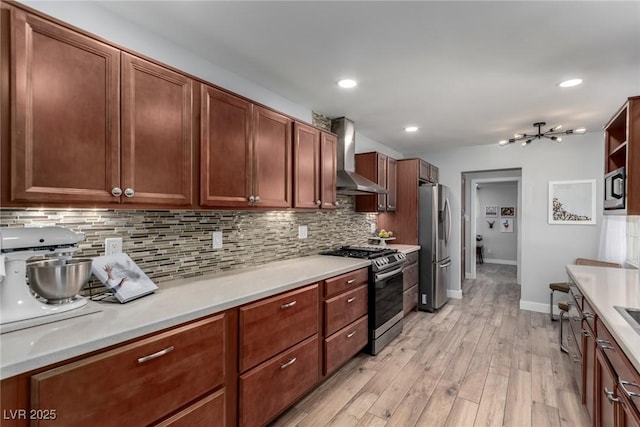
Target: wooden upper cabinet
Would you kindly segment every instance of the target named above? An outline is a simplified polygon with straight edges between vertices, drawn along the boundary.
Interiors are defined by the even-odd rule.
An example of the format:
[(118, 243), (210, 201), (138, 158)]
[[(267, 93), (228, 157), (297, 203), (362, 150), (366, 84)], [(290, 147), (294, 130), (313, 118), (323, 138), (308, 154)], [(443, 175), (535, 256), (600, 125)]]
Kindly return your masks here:
[(335, 209), (337, 206), (336, 187), (337, 171), (337, 136), (325, 132), (321, 132), (320, 155), (321, 155), (320, 170), (320, 197), (322, 209)]
[(356, 154), (355, 161), (355, 168), (357, 173), (388, 190), (388, 194), (360, 195), (356, 196), (356, 211), (361, 212), (383, 212), (396, 210), (397, 160), (377, 152), (364, 153)]
[(120, 100), (119, 93), (120, 51), (114, 48), (70, 30), (15, 9), (11, 15), (11, 39), (13, 59), (10, 63), (11, 109), (14, 113), (11, 118), (10, 171), (11, 188), (8, 196), (9, 202), (59, 202), (119, 203), (119, 198), (111, 196), (111, 190), (120, 184), (120, 154), (119, 150)]
[(294, 143), (293, 147), (294, 163), (294, 196), (293, 200), (295, 208), (318, 208), (320, 199), (319, 191), (320, 187), (320, 175), (319, 171), (320, 163), (320, 147), (319, 130), (311, 126), (297, 122), (294, 122)]
[(336, 209), (336, 170), (337, 166), (336, 153), (337, 139), (335, 135), (322, 131), (312, 126), (302, 123), (294, 122), (294, 168), (293, 172), (294, 180), (294, 194), (293, 207), (297, 208), (326, 209)]
[(204, 206), (225, 207), (247, 207), (251, 205), (249, 198), (252, 194), (253, 171), (252, 162), (251, 123), (253, 106), (250, 102), (209, 86), (203, 85), (201, 91), (201, 160), (200, 204)]
[(201, 191), (200, 203), (202, 206), (247, 208), (252, 206), (279, 208), (291, 206), (291, 147), (292, 121), (287, 117), (262, 107), (257, 106), (239, 97), (209, 86), (203, 86), (201, 92)]
[(291, 207), (292, 181), (291, 141), (292, 131), (292, 120), (285, 116), (262, 107), (254, 106), (253, 125), (254, 181), (252, 194), (255, 198), (254, 205), (258, 207), (281, 208)]
[[(192, 136), (193, 124), (193, 82), (190, 78), (123, 52), (122, 59), (122, 186), (124, 193), (123, 203), (145, 203), (165, 205), (186, 206), (192, 204), (193, 150)], [(127, 189), (132, 189), (135, 193), (133, 197), (129, 197)]]

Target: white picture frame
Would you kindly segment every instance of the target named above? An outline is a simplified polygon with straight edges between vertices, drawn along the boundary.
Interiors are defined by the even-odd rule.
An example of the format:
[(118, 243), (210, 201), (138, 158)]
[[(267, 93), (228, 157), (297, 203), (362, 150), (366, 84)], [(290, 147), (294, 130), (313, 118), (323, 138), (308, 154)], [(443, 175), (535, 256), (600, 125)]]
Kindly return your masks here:
[(490, 218), (498, 217), (498, 206), (485, 206), (485, 217)]
[(596, 225), (596, 179), (588, 180), (556, 181), (549, 181), (548, 206), (548, 224), (554, 224), (577, 225)]

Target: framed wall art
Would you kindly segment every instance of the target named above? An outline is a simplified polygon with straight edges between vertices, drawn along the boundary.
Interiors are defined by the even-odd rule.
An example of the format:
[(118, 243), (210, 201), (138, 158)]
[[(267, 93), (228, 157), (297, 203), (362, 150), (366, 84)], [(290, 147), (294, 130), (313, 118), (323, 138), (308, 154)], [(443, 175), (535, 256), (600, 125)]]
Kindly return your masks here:
[(498, 215), (498, 206), (485, 206), (485, 217), (497, 217)]
[(504, 233), (513, 233), (514, 228), (513, 223), (513, 219), (509, 218), (501, 218), (500, 221), (500, 231)]
[(515, 207), (509, 206), (507, 207), (501, 207), (500, 210), (500, 216), (503, 217), (515, 217)]
[(556, 181), (549, 181), (548, 218), (548, 224), (555, 224), (590, 225), (596, 224), (596, 179), (592, 180)]

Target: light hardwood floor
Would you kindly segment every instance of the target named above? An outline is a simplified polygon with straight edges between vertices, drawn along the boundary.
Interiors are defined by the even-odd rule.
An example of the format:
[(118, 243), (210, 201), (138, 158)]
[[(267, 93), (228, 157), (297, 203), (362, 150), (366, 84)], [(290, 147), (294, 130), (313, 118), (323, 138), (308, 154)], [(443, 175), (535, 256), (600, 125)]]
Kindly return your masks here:
[(569, 358), (560, 352), (558, 346), (558, 322), (551, 322), (546, 314), (519, 310), (520, 286), (515, 283), (515, 267), (490, 264), (478, 265), (478, 279), (464, 282), (462, 300), (452, 300), (436, 313), (417, 312), (406, 316), (402, 334), (375, 357), (359, 354), (320, 386), (273, 422), (271, 426), (429, 426), (497, 426), (520, 427), (588, 426), (588, 420), (572, 377)]

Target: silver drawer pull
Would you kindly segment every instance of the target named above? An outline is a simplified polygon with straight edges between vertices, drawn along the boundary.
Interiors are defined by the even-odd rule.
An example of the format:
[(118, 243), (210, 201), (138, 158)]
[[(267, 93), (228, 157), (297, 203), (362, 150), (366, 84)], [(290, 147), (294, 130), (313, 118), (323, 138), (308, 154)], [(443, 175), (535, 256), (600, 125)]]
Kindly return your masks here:
[(621, 387), (626, 395), (630, 398), (640, 398), (640, 394), (638, 393), (629, 391), (625, 386), (629, 386), (633, 387), (640, 388), (640, 385), (636, 383), (622, 380), (620, 380)]
[(296, 362), (297, 358), (294, 357), (285, 363), (280, 366), (281, 369), (284, 369), (290, 366), (294, 363)]
[(573, 355), (572, 358), (573, 358), (573, 362), (576, 363), (582, 363), (582, 359), (581, 357), (577, 355)]
[(355, 277), (354, 279), (351, 279), (346, 282), (347, 284), (351, 284), (355, 282), (356, 281)]
[(291, 307), (295, 305), (298, 302), (295, 300), (288, 303), (283, 304), (281, 305), (281, 309), (286, 309)]
[(350, 333), (346, 336), (346, 338), (350, 338), (354, 336), (356, 333), (356, 331), (354, 331)]
[(583, 315), (585, 318), (594, 318), (595, 316), (595, 314), (591, 312), (584, 312)]
[(171, 346), (152, 354), (139, 358), (138, 359), (138, 364), (142, 364), (147, 362), (165, 355), (173, 351), (175, 346)]
[(609, 391), (605, 386), (604, 393), (611, 404), (612, 404), (620, 402), (620, 400), (619, 398), (615, 398), (613, 397), (614, 393), (611, 391)]
[(351, 303), (356, 300), (356, 297), (352, 297), (347, 299), (347, 303)]

